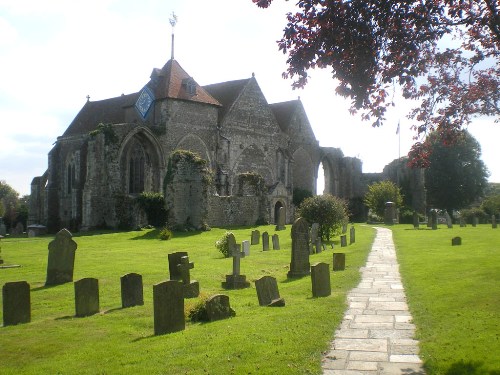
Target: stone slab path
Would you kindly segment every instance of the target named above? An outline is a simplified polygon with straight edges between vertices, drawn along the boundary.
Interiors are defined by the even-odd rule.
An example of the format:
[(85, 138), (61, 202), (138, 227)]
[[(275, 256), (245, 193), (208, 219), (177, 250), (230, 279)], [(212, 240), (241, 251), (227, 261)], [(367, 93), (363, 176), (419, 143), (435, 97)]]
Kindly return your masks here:
[(348, 307), (341, 326), (337, 331), (330, 350), (323, 359), (322, 363), (323, 375), (425, 375), (421, 360), (418, 355), (418, 341), (413, 339), (415, 328), (406, 301), (405, 293), (401, 281), (391, 230), (386, 228), (376, 228), (377, 233), (365, 267), (361, 268), (362, 276), (361, 283), (348, 294)]

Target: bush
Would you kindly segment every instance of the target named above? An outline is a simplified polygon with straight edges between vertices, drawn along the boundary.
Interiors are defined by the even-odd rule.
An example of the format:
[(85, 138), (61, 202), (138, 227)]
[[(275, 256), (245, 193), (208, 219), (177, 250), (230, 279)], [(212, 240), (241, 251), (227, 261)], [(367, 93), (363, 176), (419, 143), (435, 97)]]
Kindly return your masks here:
[(402, 206), (403, 198), (401, 194), (400, 189), (397, 185), (390, 181), (386, 180), (386, 181), (377, 182), (372, 184), (368, 186), (368, 191), (365, 195), (364, 202), (369, 209), (379, 217), (384, 217), (384, 213), (385, 207), (386, 202), (394, 202), (397, 208)]
[(143, 192), (136, 199), (139, 205), (146, 213), (148, 219), (148, 223), (156, 227), (160, 227), (164, 226), (167, 220), (167, 213), (165, 203), (165, 199), (161, 193)]
[(208, 321), (208, 317), (206, 307), (206, 302), (209, 296), (207, 295), (200, 295), (199, 299), (198, 300), (194, 306), (189, 309), (188, 314), (188, 318), (193, 322), (200, 322)]
[(301, 206), (300, 205), (304, 200), (313, 196), (312, 192), (306, 189), (298, 188), (294, 188), (293, 190), (293, 194), (292, 203), (297, 207)]
[(166, 227), (160, 230), (159, 237), (161, 240), (170, 240), (173, 236), (173, 232), (169, 229)]
[(220, 238), (217, 242), (216, 240), (215, 246), (226, 258), (230, 256), (229, 249), (228, 238), (230, 234), (234, 234), (231, 232), (225, 232), (221, 239)]
[(304, 199), (298, 210), (300, 216), (307, 220), (310, 223), (319, 223), (319, 229), (318, 233), (321, 238), (329, 241), (331, 237), (340, 233), (342, 225), (348, 223), (348, 213), (347, 202), (337, 197), (328, 194), (326, 195), (320, 195)]
[(465, 209), (460, 211), (460, 217), (464, 218), (467, 223), (472, 224), (473, 220), (473, 217), (477, 217), (480, 223), (486, 223), (487, 221), (487, 216), (485, 212), (480, 208), (468, 208), (470, 209)]

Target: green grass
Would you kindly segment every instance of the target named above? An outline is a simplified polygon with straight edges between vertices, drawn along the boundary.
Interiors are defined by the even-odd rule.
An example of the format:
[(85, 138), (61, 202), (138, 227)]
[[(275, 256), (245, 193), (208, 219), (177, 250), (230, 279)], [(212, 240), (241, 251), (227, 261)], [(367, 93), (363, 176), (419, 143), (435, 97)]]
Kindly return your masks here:
[[(412, 315), (417, 328), (417, 337), (420, 341), (421, 355), (429, 375), (445, 374), (452, 375), (500, 374), (500, 229), (492, 229), (490, 225), (447, 228), (442, 224), (438, 230), (419, 229), (415, 230), (409, 226), (400, 225), (392, 227), (403, 281)], [(451, 238), (459, 235), (462, 239), (462, 246), (451, 246)]]
[[(320, 363), (322, 353), (328, 349), (335, 330), (340, 323), (346, 306), (346, 293), (360, 281), (359, 267), (364, 265), (374, 236), (373, 228), (357, 226), (356, 243), (341, 250), (347, 253), (347, 271), (331, 273), (332, 295), (325, 298), (312, 298), (310, 277), (288, 280), (286, 275), (290, 261), (290, 225), (286, 230), (278, 232), (282, 250), (263, 252), (261, 245), (251, 246), (251, 255), (242, 260), (241, 271), (251, 283), (251, 288), (232, 291), (220, 289), (225, 275), (231, 272), (232, 261), (223, 257), (213, 245), (226, 229), (214, 229), (209, 232), (176, 233), (171, 241), (158, 241), (156, 230), (74, 236), (77, 244), (74, 279), (94, 277), (99, 279), (101, 313), (87, 318), (74, 318), (74, 291), (72, 283), (45, 288), (48, 246), (53, 237), (17, 239), (2, 239), (2, 256), (7, 264), (21, 264), (22, 268), (0, 269), (0, 285), (12, 281), (26, 280), (31, 285), (32, 323), (0, 328), (0, 373), (5, 374), (223, 374), (316, 374), (321, 372)], [(211, 323), (187, 323), (185, 331), (159, 336), (153, 336), (153, 314), (152, 285), (168, 279), (168, 252), (187, 251), (195, 266), (191, 271), (191, 278), (199, 281), (203, 295), (222, 293), (229, 295), (236, 317)], [(143, 275), (145, 306), (121, 309), (120, 276), (133, 271)], [(277, 278), (281, 296), (287, 301), (284, 308), (259, 307), (253, 281), (264, 275), (271, 275)], [(332, 249), (310, 257), (311, 264), (322, 261), (332, 264)], [(252, 228), (232, 229), (238, 242), (249, 239)], [(274, 233), (274, 226), (259, 227), (261, 232)], [(186, 310), (197, 301), (186, 299)]]

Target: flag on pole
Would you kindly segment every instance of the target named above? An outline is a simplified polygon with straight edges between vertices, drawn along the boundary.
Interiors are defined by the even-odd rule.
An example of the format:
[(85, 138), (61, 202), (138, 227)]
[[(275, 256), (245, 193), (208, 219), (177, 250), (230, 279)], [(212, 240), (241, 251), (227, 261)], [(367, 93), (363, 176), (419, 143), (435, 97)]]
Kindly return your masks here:
[(396, 134), (399, 134), (400, 130), (400, 123), (398, 120), (398, 126), (397, 127)]

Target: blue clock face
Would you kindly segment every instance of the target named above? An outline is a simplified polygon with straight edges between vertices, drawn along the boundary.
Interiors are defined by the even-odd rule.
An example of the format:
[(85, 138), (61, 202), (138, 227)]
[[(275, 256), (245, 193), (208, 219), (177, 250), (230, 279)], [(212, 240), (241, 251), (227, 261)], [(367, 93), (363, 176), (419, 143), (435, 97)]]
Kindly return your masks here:
[(147, 87), (144, 87), (139, 96), (135, 104), (135, 106), (138, 111), (143, 119), (145, 119), (154, 101), (154, 95), (151, 90)]

